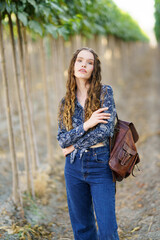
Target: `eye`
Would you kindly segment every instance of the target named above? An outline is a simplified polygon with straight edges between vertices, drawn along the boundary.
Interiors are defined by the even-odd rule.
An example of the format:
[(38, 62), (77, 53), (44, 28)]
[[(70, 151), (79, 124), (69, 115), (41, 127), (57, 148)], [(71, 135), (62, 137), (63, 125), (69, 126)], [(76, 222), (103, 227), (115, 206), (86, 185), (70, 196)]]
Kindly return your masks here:
[(93, 62), (89, 62), (90, 65), (93, 65)]
[(78, 58), (77, 62), (81, 62), (83, 60), (79, 59)]

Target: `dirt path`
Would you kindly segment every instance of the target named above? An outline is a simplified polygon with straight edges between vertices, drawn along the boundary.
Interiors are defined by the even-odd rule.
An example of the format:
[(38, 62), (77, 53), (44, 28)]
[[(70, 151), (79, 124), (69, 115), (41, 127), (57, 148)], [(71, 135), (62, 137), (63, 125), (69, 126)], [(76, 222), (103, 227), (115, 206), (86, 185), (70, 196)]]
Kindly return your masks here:
[[(160, 109), (160, 103), (159, 99), (160, 85), (159, 79), (160, 73), (157, 62), (157, 52), (153, 49), (147, 49), (141, 57), (139, 57), (132, 67), (130, 74), (125, 80), (127, 88), (133, 90), (131, 92), (124, 90), (117, 101), (117, 107), (127, 105), (127, 111), (119, 112), (119, 117), (128, 120), (132, 119), (140, 135), (140, 138), (137, 146), (140, 156), (141, 162), (139, 165), (141, 171), (135, 170), (136, 179), (132, 176), (120, 183), (117, 183), (116, 204), (116, 208), (120, 239), (123, 240), (133, 239), (142, 240), (160, 240), (160, 183), (159, 179), (160, 165), (160, 130), (159, 126), (160, 118), (158, 114), (158, 109)], [(40, 239), (69, 240), (73, 239), (72, 231), (69, 218), (66, 197), (64, 175), (63, 176), (64, 161), (64, 157), (59, 157), (56, 162), (54, 171), (46, 170), (46, 174), (49, 174), (48, 187), (46, 197), (42, 199), (41, 203), (31, 204), (25, 211), (27, 221), (33, 224), (38, 224), (44, 226), (51, 234), (41, 238), (33, 238)], [(0, 225), (11, 225), (15, 220), (20, 222), (18, 218), (17, 210), (8, 198), (10, 189), (8, 191), (5, 186), (11, 186), (10, 164), (4, 159), (1, 154), (0, 195)], [(0, 230), (0, 239), (20, 239), (19, 234), (9, 235), (4, 230)], [(115, 88), (115, 94), (119, 90)]]

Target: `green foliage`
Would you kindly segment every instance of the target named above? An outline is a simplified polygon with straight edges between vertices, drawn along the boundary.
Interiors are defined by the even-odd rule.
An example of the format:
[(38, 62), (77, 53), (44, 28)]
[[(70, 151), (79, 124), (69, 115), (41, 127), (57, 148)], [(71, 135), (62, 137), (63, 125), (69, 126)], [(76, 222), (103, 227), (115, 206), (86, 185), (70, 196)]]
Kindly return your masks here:
[(148, 41), (148, 37), (143, 32), (140, 28), (137, 22), (134, 21), (129, 14), (125, 13), (118, 8), (112, 0), (44, 0), (43, 1), (37, 0), (10, 0), (6, 1), (2, 0), (0, 4), (0, 9), (3, 18), (5, 18), (5, 14), (9, 13), (16, 14), (23, 25), (27, 27), (31, 31), (40, 35), (43, 36), (50, 34), (55, 38), (59, 36), (63, 36), (66, 41), (72, 35), (77, 34), (81, 34), (86, 37), (89, 38), (96, 34), (101, 34), (105, 35), (110, 34), (114, 35), (126, 41)]
[(155, 0), (155, 15), (154, 13), (155, 17), (155, 25), (154, 29), (157, 41), (160, 42), (160, 0)]

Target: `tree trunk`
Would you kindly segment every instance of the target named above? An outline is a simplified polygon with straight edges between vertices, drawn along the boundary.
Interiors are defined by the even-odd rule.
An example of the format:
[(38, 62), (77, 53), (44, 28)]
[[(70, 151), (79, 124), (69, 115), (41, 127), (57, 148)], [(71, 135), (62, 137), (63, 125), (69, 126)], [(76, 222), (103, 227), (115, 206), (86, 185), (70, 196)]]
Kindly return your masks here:
[(58, 72), (57, 74), (58, 65), (57, 58), (58, 60), (57, 47), (56, 40), (52, 37), (50, 37), (51, 50), (52, 60), (53, 61), (52, 64), (53, 67), (52, 68), (53, 83), (53, 87), (54, 103), (55, 107), (54, 108), (56, 113), (59, 102), (59, 96), (60, 96), (58, 84), (57, 77), (58, 79)]
[(57, 72), (58, 70), (58, 76), (57, 80), (59, 84), (59, 88), (61, 97), (63, 97), (65, 93), (65, 87), (64, 89), (65, 84), (64, 79), (66, 78), (64, 78), (65, 62), (64, 64), (65, 59), (64, 50), (65, 52), (64, 47), (64, 39), (61, 37), (60, 36), (57, 42), (58, 46), (57, 47), (58, 53), (58, 57), (57, 61), (58, 65)]
[(5, 90), (4, 92), (6, 107), (7, 123), (8, 127), (9, 141), (10, 150), (11, 154), (12, 172), (12, 176), (13, 182), (12, 180), (13, 188), (12, 186), (13, 196), (13, 200), (16, 205), (18, 205), (22, 206), (22, 202), (20, 188), (19, 184), (18, 167), (16, 156), (16, 153), (14, 139), (12, 123), (12, 118), (10, 105), (10, 101), (8, 87), (8, 81), (6, 69), (5, 52), (4, 48), (3, 35), (2, 23), (1, 14), (0, 15), (0, 47), (2, 59), (2, 71), (4, 90)]
[(49, 105), (49, 101), (48, 90), (47, 81), (46, 66), (46, 62), (45, 51), (44, 46), (43, 39), (40, 39), (41, 50), (42, 68), (42, 76), (44, 91), (45, 108), (46, 112), (46, 118), (47, 136), (47, 146), (48, 154), (47, 158), (49, 163), (52, 163), (53, 159), (53, 148), (52, 139), (51, 130), (52, 132), (51, 125), (51, 121)]
[(30, 175), (29, 162), (29, 158), (27, 148), (27, 142), (25, 129), (24, 118), (23, 113), (21, 96), (20, 89), (20, 84), (18, 68), (16, 50), (14, 37), (13, 30), (13, 26), (10, 13), (9, 15), (8, 13), (10, 31), (10, 35), (12, 44), (12, 48), (14, 61), (15, 77), (15, 81), (17, 100), (18, 108), (20, 123), (22, 138), (23, 147), (24, 151), (24, 161), (26, 173), (26, 177), (27, 191), (29, 194), (32, 194), (32, 188)]
[(109, 35), (108, 38), (108, 46), (111, 51), (111, 59), (110, 57), (111, 66), (110, 64), (111, 76), (110, 74), (111, 78), (110, 81), (113, 82), (115, 81), (116, 77), (116, 68), (115, 64), (116, 60), (115, 55), (115, 39), (113, 35)]
[[(26, 69), (26, 63), (23, 51), (22, 39), (20, 23), (19, 24), (19, 19), (17, 18), (18, 38), (20, 57), (20, 62), (22, 75), (21, 80), (22, 78), (22, 86), (25, 103), (25, 106), (27, 111), (28, 129), (30, 146), (29, 149), (31, 150), (32, 166), (35, 173), (38, 168), (38, 159), (35, 157), (39, 155), (37, 154), (36, 156), (36, 146), (34, 134), (34, 128), (32, 114), (32, 110), (31, 106), (30, 97), (28, 89), (28, 83)], [(24, 33), (25, 41), (25, 50), (26, 48), (25, 54), (27, 54), (28, 53), (27, 48), (26, 38), (26, 34)], [(33, 175), (29, 176), (32, 177), (32, 176)], [(25, 30), (23, 31), (25, 32)], [(27, 59), (27, 56), (26, 57)]]

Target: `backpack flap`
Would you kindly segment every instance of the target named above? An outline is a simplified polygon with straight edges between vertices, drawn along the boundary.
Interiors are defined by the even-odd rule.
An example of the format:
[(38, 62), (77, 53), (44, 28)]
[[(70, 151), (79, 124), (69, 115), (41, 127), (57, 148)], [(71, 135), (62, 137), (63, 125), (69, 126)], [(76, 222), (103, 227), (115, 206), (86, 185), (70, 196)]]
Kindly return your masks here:
[(132, 133), (133, 137), (135, 143), (138, 141), (139, 137), (138, 133), (133, 123), (131, 122), (129, 125), (130, 128)]

